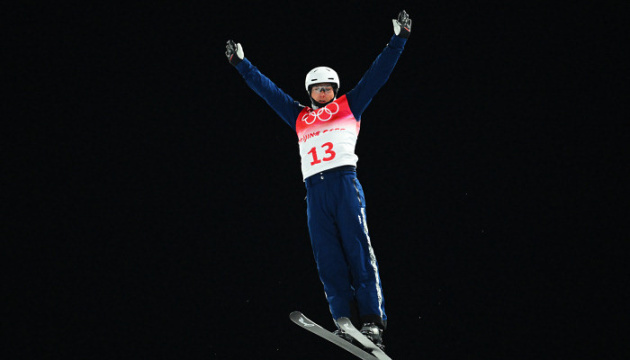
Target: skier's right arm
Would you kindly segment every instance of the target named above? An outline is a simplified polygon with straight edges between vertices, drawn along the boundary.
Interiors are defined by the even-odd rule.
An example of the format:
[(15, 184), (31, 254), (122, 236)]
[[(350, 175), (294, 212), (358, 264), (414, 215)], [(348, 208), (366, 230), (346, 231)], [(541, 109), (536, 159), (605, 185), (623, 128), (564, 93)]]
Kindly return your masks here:
[(298, 115), (301, 110), (302, 106), (277, 86), (268, 78), (264, 75), (244, 56), (244, 52), (240, 43), (236, 43), (232, 40), (228, 40), (225, 53), (228, 60), (239, 72), (245, 80), (248, 86), (267, 102), (272, 108), (289, 126), (295, 130), (295, 122)]

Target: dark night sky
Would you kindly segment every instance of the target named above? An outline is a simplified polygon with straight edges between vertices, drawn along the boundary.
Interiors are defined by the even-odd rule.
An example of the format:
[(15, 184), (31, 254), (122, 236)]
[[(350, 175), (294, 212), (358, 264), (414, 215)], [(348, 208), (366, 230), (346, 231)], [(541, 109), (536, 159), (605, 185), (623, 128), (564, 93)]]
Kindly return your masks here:
[(393, 74), (363, 115), (358, 146), (358, 173), (366, 194), (371, 237), (381, 268), (389, 319), (386, 346), (394, 359), (521, 359), (566, 358), (587, 354), (609, 359), (620, 347), (614, 340), (623, 310), (612, 300), (627, 300), (627, 283), (613, 280), (622, 271), (620, 243), (628, 238), (628, 203), (618, 195), (627, 183), (627, 164), (620, 155), (628, 145), (627, 92), (617, 90), (629, 77), (620, 72), (622, 62), (620, 22), (627, 6), (583, 5), (550, 6), (544, 2), (382, 2), (379, 6), (353, 0), (329, 7), (314, 2), (222, 3), (164, 1), (139, 5), (95, 4), (34, 5), (6, 10), (10, 23), (6, 84), (12, 93), (4, 103), (13, 130), (4, 132), (3, 181), (9, 268), (5, 273), (5, 309), (13, 359), (79, 358), (84, 359), (347, 359), (352, 356), (292, 325), (287, 314), (298, 309), (330, 330), (332, 324), (310, 250), (296, 136), (246, 84), (224, 57), (226, 39), (240, 41), (250, 61), (295, 99), (307, 103), (302, 81), (309, 68), (328, 64), (341, 75), (341, 93), (352, 89), (392, 35), (391, 19), (404, 8), (414, 21), (412, 35)]

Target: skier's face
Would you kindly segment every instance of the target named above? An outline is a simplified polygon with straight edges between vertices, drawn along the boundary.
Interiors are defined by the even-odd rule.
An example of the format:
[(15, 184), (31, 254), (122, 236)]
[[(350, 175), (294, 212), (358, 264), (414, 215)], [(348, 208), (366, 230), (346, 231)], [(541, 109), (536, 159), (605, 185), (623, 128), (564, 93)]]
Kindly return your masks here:
[(316, 102), (321, 103), (325, 103), (329, 102), (334, 99), (335, 93), (332, 84), (328, 83), (318, 84), (314, 85), (311, 89), (311, 96)]

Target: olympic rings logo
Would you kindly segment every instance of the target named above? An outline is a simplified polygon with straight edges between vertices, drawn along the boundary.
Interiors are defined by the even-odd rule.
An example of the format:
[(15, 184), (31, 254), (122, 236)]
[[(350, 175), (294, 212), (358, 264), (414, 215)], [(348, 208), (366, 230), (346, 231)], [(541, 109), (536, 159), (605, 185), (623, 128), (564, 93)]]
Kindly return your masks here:
[[(315, 111), (311, 111), (306, 114), (302, 117), (302, 121), (309, 125), (313, 124), (318, 118), (320, 121), (329, 121), (333, 116), (335, 114), (340, 110), (340, 105), (334, 102), (327, 106), (319, 109)], [(332, 109), (334, 106), (334, 110)]]

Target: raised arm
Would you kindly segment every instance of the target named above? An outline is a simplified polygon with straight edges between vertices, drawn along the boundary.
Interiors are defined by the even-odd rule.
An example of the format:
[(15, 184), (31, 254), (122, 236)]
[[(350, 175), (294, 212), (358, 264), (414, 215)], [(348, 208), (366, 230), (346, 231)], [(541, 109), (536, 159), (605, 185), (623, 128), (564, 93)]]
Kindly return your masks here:
[(394, 34), (381, 54), (375, 60), (359, 82), (347, 95), (348, 101), (355, 118), (360, 119), (362, 114), (381, 87), (386, 83), (398, 60), (403, 50), (407, 40), (410, 34), (412, 21), (404, 10), (398, 14), (398, 18), (393, 20)]
[(236, 43), (232, 40), (228, 40), (225, 53), (228, 60), (237, 70), (245, 80), (249, 87), (267, 102), (267, 104), (293, 129), (295, 129), (295, 121), (301, 109), (301, 105), (272, 82), (269, 78), (264, 75), (244, 56), (244, 52), (240, 43)]

